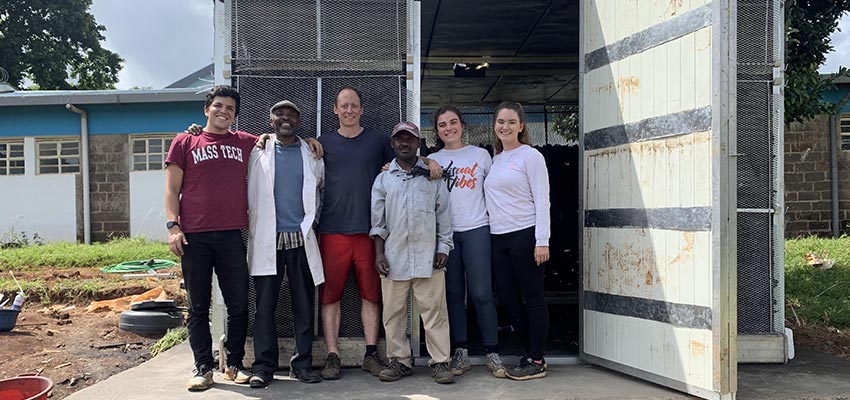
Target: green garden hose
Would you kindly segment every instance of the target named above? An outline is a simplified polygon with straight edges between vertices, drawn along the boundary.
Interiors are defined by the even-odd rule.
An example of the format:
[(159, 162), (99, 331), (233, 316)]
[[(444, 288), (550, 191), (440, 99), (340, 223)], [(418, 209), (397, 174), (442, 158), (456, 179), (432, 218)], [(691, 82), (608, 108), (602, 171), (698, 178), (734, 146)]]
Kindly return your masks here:
[(103, 273), (120, 273), (143, 272), (150, 270), (169, 268), (178, 264), (173, 261), (164, 259), (151, 259), (149, 260), (140, 260), (128, 261), (102, 268), (100, 271)]

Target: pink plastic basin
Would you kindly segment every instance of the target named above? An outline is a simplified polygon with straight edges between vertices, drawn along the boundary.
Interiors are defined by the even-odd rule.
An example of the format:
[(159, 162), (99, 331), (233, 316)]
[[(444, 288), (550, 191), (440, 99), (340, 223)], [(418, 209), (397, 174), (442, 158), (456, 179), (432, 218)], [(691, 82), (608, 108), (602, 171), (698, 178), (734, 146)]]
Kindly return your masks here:
[(39, 376), (20, 376), (13, 378), (0, 380), (0, 399), (7, 400), (48, 400), (48, 393), (53, 389), (53, 382), (47, 378)]

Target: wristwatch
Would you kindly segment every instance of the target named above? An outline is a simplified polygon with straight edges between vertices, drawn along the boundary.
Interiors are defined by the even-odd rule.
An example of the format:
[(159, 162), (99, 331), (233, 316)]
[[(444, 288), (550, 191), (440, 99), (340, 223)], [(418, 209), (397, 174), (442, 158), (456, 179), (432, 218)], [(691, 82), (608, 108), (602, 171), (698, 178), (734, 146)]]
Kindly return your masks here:
[(167, 229), (169, 229), (169, 231), (172, 227), (177, 226), (179, 227), (179, 223), (176, 221), (168, 221), (166, 224)]

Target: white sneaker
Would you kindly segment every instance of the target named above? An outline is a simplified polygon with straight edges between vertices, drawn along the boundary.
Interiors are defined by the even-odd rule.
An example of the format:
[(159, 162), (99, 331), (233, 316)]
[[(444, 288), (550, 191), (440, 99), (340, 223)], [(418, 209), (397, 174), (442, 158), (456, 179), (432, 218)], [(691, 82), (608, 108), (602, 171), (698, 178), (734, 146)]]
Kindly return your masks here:
[(214, 383), (213, 378), (213, 371), (210, 369), (199, 369), (196, 373), (196, 375), (189, 380), (187, 384), (187, 389), (190, 391), (202, 391), (207, 389)]
[(233, 365), (225, 368), (224, 375), (224, 379), (232, 381), (237, 384), (243, 384), (248, 383), (252, 375), (245, 368), (240, 365)]
[(468, 356), (468, 350), (463, 348), (456, 348), (454, 354), (449, 364), (449, 368), (454, 375), (458, 376), (472, 369), (471, 362)]
[(488, 353), (486, 356), (488, 361), (486, 365), (488, 370), (492, 373), (492, 375), (498, 378), (506, 378), (506, 369), (498, 353)]

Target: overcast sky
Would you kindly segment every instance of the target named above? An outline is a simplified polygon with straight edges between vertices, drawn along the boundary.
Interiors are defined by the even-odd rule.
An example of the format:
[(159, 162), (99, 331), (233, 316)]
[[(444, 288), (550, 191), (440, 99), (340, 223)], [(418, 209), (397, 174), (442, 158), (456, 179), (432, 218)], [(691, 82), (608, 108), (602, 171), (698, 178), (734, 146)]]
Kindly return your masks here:
[(104, 47), (119, 54), (125, 60), (124, 67), (119, 74), (120, 81), (117, 85), (120, 90), (138, 87), (162, 88), (211, 63), (213, 55), (213, 0), (147, 0), (143, 1), (93, 0), (91, 10), (98, 24), (106, 26)]
[(840, 31), (835, 32), (831, 37), (834, 48), (833, 52), (827, 56), (827, 62), (821, 67), (820, 72), (825, 73), (833, 73), (838, 71), (838, 67), (842, 65), (846, 67), (850, 67), (850, 16), (845, 15), (839, 23), (839, 27)]
[[(120, 54), (125, 60), (124, 67), (120, 73), (119, 89), (138, 87), (162, 88), (211, 63), (213, 55), (213, 0), (149, 0), (143, 1), (93, 0), (92, 11), (98, 23), (107, 26), (105, 47)], [(826, 64), (820, 69), (823, 73), (836, 72), (839, 65), (850, 66), (850, 17), (845, 16), (840, 23), (841, 32), (833, 34), (834, 52), (829, 55)]]

